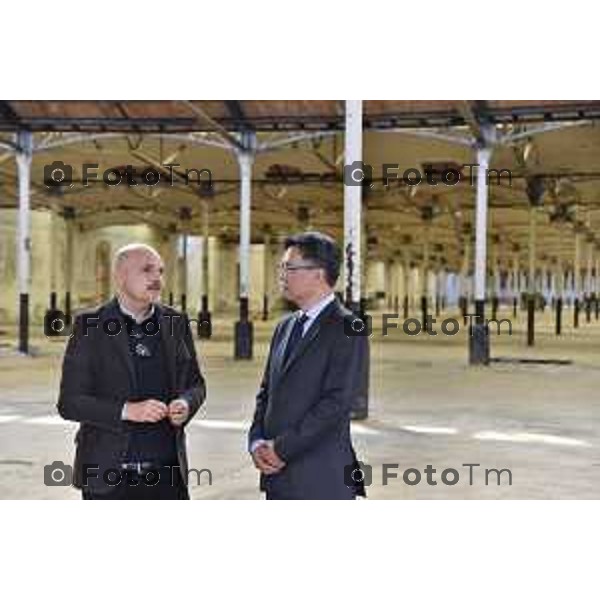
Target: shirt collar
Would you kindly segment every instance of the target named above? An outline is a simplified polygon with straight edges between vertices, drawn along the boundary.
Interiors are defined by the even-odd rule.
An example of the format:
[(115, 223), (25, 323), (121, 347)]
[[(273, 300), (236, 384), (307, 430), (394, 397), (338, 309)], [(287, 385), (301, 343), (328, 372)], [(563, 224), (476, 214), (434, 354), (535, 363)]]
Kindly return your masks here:
[(155, 313), (155, 305), (153, 304), (150, 305), (150, 309), (142, 316), (141, 320), (138, 320), (134, 314), (126, 308), (123, 305), (117, 297), (118, 306), (121, 312), (126, 316), (130, 318), (138, 324), (142, 323), (146, 320), (153, 317)]
[(315, 319), (335, 298), (335, 294), (332, 292), (323, 298), (310, 308), (306, 310), (302, 311), (311, 321)]

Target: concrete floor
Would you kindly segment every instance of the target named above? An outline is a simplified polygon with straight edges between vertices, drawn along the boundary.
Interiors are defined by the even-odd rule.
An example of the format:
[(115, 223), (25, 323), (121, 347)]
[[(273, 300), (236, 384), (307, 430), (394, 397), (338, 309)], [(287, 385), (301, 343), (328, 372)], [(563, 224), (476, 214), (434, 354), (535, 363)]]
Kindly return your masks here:
[[(492, 355), (506, 357), (557, 358), (574, 360), (572, 365), (500, 364), (478, 368), (466, 366), (466, 328), (453, 336), (408, 336), (394, 329), (384, 338), (380, 333), (381, 314), (375, 314), (372, 344), (370, 419), (354, 424), (354, 441), (360, 458), (372, 467), (372, 483), (368, 491), (371, 499), (445, 499), (474, 498), (489, 499), (600, 498), (600, 404), (597, 399), (600, 385), (600, 320), (587, 324), (582, 314), (580, 329), (573, 331), (571, 313), (565, 314), (565, 332), (559, 339), (553, 335), (552, 315), (539, 313), (535, 349), (525, 348), (524, 314), (513, 322), (513, 335), (492, 336)], [(57, 460), (71, 462), (75, 424), (65, 423), (56, 415), (55, 406), (64, 341), (49, 341), (34, 332), (35, 357), (19, 357), (14, 354), (14, 330), (0, 327), (6, 331), (0, 339), (0, 498), (78, 499), (80, 494), (71, 487), (46, 487), (43, 482), (43, 466)], [(193, 499), (258, 499), (257, 475), (245, 450), (245, 433), (253, 408), (255, 395), (273, 322), (256, 322), (255, 361), (232, 360), (231, 320), (216, 320), (214, 340), (198, 345), (209, 392), (207, 403), (187, 430), (191, 468), (212, 470), (212, 486), (203, 478), (200, 485), (191, 484)], [(500, 487), (494, 474), (485, 485), (485, 469), (511, 469), (513, 485), (508, 485), (508, 473), (503, 473)], [(401, 476), (406, 469), (418, 469), (423, 476), (419, 485), (407, 485)], [(382, 485), (382, 463), (397, 463), (396, 478)], [(460, 480), (454, 485), (445, 485), (440, 476), (444, 469), (457, 469)], [(428, 485), (424, 471), (428, 464), (434, 468), (437, 485)], [(470, 486), (468, 463), (478, 463)]]

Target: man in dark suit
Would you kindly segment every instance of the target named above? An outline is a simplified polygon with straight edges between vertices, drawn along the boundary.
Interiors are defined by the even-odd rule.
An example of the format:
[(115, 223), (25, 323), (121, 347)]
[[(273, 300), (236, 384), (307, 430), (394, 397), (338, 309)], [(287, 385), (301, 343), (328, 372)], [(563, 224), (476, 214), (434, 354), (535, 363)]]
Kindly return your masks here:
[(260, 473), (260, 487), (268, 499), (354, 499), (357, 494), (364, 495), (364, 489), (347, 478), (357, 465), (350, 434), (350, 418), (357, 377), (368, 341), (366, 337), (348, 335), (344, 323), (353, 316), (336, 299), (333, 291), (340, 270), (340, 253), (334, 241), (327, 236), (314, 232), (289, 237), (285, 243), (285, 252), (280, 268), (280, 280), (284, 297), (299, 307), (299, 311), (284, 318), (275, 329), (263, 378), (256, 400), (256, 406), (248, 440), (253, 461)]
[(199, 368), (189, 325), (185, 316), (159, 303), (164, 268), (161, 258), (152, 247), (133, 243), (119, 250), (114, 259), (113, 272), (117, 293), (115, 298), (92, 313), (78, 315), (65, 352), (59, 398), (57, 408), (63, 418), (81, 423), (77, 435), (73, 482), (82, 492), (83, 499), (189, 499), (187, 487), (187, 463), (184, 428), (205, 400), (205, 384)]

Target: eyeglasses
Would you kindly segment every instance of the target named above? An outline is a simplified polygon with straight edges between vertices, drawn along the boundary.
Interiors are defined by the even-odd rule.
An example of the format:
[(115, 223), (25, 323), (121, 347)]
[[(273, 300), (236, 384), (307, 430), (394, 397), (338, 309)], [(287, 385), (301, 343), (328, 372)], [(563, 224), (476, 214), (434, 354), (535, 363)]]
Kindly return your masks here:
[(291, 263), (280, 263), (279, 268), (279, 272), (284, 273), (293, 272), (301, 270), (316, 270), (322, 268), (313, 264)]

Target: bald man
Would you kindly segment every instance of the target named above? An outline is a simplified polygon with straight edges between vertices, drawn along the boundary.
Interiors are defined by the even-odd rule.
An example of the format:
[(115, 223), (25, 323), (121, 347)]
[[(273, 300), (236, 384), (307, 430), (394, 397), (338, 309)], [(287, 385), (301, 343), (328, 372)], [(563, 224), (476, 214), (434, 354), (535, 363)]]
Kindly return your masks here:
[(65, 353), (57, 408), (63, 418), (81, 423), (76, 438), (76, 453), (72, 484), (82, 490), (83, 499), (189, 499), (187, 484), (187, 461), (184, 429), (204, 401), (205, 384), (199, 368), (190, 328), (185, 316), (160, 303), (164, 265), (156, 249), (143, 244), (130, 244), (118, 250), (113, 259), (113, 275), (117, 296), (94, 311), (79, 315)]

